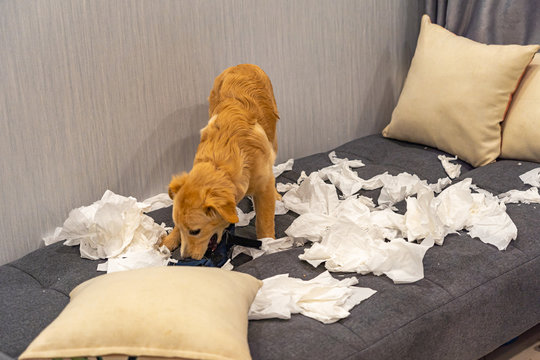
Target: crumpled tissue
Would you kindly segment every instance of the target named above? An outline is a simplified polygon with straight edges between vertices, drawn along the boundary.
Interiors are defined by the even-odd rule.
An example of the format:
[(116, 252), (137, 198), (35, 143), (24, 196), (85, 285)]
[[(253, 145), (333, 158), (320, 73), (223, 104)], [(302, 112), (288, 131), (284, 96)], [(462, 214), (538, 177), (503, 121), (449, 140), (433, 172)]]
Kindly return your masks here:
[(306, 281), (290, 277), (286, 274), (277, 275), (263, 280), (263, 286), (259, 290), (251, 306), (248, 316), (249, 320), (255, 320), (271, 318), (290, 319), (291, 314), (299, 313), (317, 320), (325, 324), (333, 323), (348, 316), (351, 309), (362, 301), (376, 293), (374, 289), (357, 287), (358, 280), (354, 277), (346, 278), (340, 281), (332, 277), (326, 270), (314, 279)]
[[(395, 283), (404, 283), (417, 281), (423, 278), (423, 267), (422, 260), (427, 250), (433, 246), (433, 239), (427, 239), (421, 244), (409, 243), (400, 237), (405, 230), (404, 221), (404, 216), (393, 212), (389, 209), (372, 211), (357, 199), (349, 198), (330, 215), (306, 213), (299, 216), (286, 231), (286, 234), (294, 238), (299, 237), (314, 242), (311, 248), (305, 250), (298, 258), (306, 261), (315, 267), (324, 262), (327, 269), (334, 272), (354, 272), (365, 274), (372, 272), (376, 275), (384, 274), (391, 278)], [(386, 243), (385, 239), (391, 240)]]
[(509, 243), (517, 237), (517, 228), (506, 212), (506, 206), (490, 193), (484, 190), (473, 193), (470, 188), (479, 188), (473, 187), (471, 178), (467, 178), (445, 189), (436, 198), (430, 191), (421, 191), (416, 198), (408, 198), (405, 219), (408, 240), (412, 241), (428, 237), (433, 238), (436, 244), (442, 245), (446, 235), (465, 229), (471, 237), (477, 237), (482, 241), (494, 245), (500, 250), (505, 250)]
[(277, 183), (276, 186), (277, 191), (280, 192), (286, 192), (294, 188), (297, 188), (299, 185), (296, 183)]
[(532, 187), (527, 190), (523, 191), (515, 190), (511, 190), (507, 192), (498, 195), (502, 202), (507, 203), (522, 203), (527, 204), (536, 203), (540, 203), (540, 195), (537, 187)]
[(243, 253), (250, 256), (254, 259), (266, 254), (270, 254), (290, 249), (290, 248), (304, 245), (303, 239), (294, 238), (286, 236), (288, 237), (277, 238), (279, 239), (268, 238), (264, 238), (258, 239), (262, 243), (260, 248), (247, 247), (239, 245), (235, 245), (232, 249), (231, 258), (233, 259), (240, 254)]
[(234, 225), (237, 227), (241, 227), (249, 225), (250, 221), (254, 218), (256, 214), (254, 210), (251, 211), (247, 213), (244, 213), (241, 209), (237, 207), (236, 210), (239, 221)]
[(382, 187), (378, 200), (379, 206), (390, 207), (394, 204), (403, 200), (408, 196), (416, 194), (421, 189), (428, 188), (438, 193), (452, 182), (448, 177), (439, 179), (436, 184), (428, 184), (426, 180), (421, 180), (416, 174), (402, 173), (395, 176), (391, 175), (386, 172), (365, 180), (359, 177), (356, 172), (352, 171), (348, 165), (349, 160), (340, 162), (338, 160), (336, 165), (331, 165), (309, 175), (318, 175), (322, 181), (329, 180), (338, 189), (342, 192), (345, 198), (351, 196), (360, 190), (374, 190)]
[(294, 163), (294, 159), (290, 159), (283, 163), (273, 166), (273, 171), (274, 177), (277, 177), (283, 173), (283, 172), (292, 170)]
[[(57, 228), (52, 236), (44, 238), (46, 245), (62, 240), (66, 240), (64, 244), (70, 246), (80, 245), (81, 257), (93, 260), (115, 258), (114, 263), (116, 263), (106, 270), (110, 273), (116, 269), (134, 269), (143, 266), (162, 266), (168, 263), (170, 256), (169, 252), (165, 247), (157, 248), (161, 237), (166, 235), (166, 228), (164, 224), (159, 225), (142, 212), (152, 209), (152, 202), (138, 202), (135, 198), (118, 195), (107, 189), (101, 199), (89, 206), (85, 206), (72, 210), (61, 228)], [(104, 265), (100, 265), (100, 269), (104, 269)], [(142, 260), (142, 256), (148, 258)]]
[(438, 155), (438, 159), (440, 160), (443, 167), (445, 171), (451, 179), (453, 179), (459, 177), (461, 173), (461, 165), (459, 164), (454, 164), (449, 161), (453, 161), (457, 160), (457, 156), (453, 157), (454, 158), (443, 155)]
[[(407, 211), (405, 215), (396, 214), (390, 207), (371, 208), (360, 198), (353, 196), (340, 200), (335, 187), (322, 181), (325, 175), (330, 179), (334, 172), (314, 172), (297, 187), (293, 188), (283, 195), (284, 205), (300, 215), (285, 232), (289, 236), (314, 242), (311, 248), (305, 250), (300, 258), (315, 266), (324, 262), (329, 271), (352, 271), (364, 274), (371, 272), (377, 275), (385, 274), (396, 283), (412, 282), (423, 278), (423, 258), (427, 250), (435, 243), (441, 245), (446, 235), (465, 229), (472, 236), (503, 249), (517, 236), (517, 229), (507, 213), (504, 204), (487, 191), (472, 193), (472, 182), (470, 178), (446, 188), (436, 197), (434, 191), (448, 184), (449, 178), (443, 179), (433, 186), (413, 175), (404, 173), (394, 176), (384, 173), (366, 181), (358, 178), (362, 188), (372, 189), (382, 187), (379, 203), (390, 205), (403, 198), (407, 200)], [(338, 164), (338, 171), (346, 170), (346, 165)], [(417, 245), (411, 241), (423, 241)]]
[(173, 201), (170, 197), (168, 193), (161, 193), (147, 199), (141, 202), (146, 206), (144, 209), (145, 212), (149, 212), (173, 205)]
[(521, 175), (520, 174), (520, 179), (526, 184), (530, 185), (534, 187), (540, 187), (540, 167), (531, 170)]
[[(282, 196), (282, 200), (286, 208), (300, 214), (311, 212), (326, 214), (328, 214), (340, 203), (337, 194), (336, 189), (333, 185), (327, 184), (321, 179), (317, 172), (313, 172), (310, 176), (305, 179), (298, 187), (290, 190)], [(318, 189), (315, 191), (312, 189)]]
[(365, 166), (366, 165), (362, 162), (363, 161), (358, 159), (356, 160), (350, 160), (347, 158), (338, 158), (334, 150), (328, 154), (328, 155), (331, 162), (335, 165), (339, 164), (343, 164), (343, 163), (352, 168), (356, 168)]

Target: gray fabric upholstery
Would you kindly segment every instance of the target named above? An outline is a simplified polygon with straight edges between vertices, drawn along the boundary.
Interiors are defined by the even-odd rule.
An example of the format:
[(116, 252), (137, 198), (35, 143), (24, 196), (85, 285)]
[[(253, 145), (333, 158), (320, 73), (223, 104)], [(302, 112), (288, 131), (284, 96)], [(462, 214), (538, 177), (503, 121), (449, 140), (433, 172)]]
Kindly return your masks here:
[[(540, 244), (538, 240), (540, 205), (513, 205), (508, 205), (508, 212), (518, 227), (518, 238), (504, 252), (462, 233), (447, 236), (444, 246), (431, 248), (424, 258), (425, 278), (413, 284), (395, 285), (386, 276), (339, 274), (334, 276), (358, 276), (359, 285), (374, 288), (377, 293), (353, 309), (350, 316), (334, 324), (326, 325), (300, 315), (293, 315), (290, 320), (270, 319), (250, 322), (248, 336), (253, 359), (477, 359), (540, 322), (540, 281)], [(78, 284), (99, 274), (96, 270), (97, 262), (81, 259), (78, 248), (55, 244), (32, 253), (10, 264), (0, 267), (0, 352), (7, 356), (17, 357), (37, 334), (52, 321), (67, 303), (69, 291)], [(344, 144), (336, 149), (337, 156), (364, 160), (366, 166), (356, 170), (361, 177), (367, 178), (385, 171), (395, 174), (406, 171), (432, 182), (445, 175), (437, 156), (441, 151), (426, 147), (387, 139), (374, 135)], [(540, 165), (533, 163), (502, 160), (475, 170), (463, 162), (462, 178), (471, 177), (474, 183), (496, 194), (513, 188), (526, 189), (517, 176)], [(304, 249), (298, 248), (269, 255), (242, 264), (235, 269), (262, 278), (284, 273), (304, 279), (313, 278), (324, 270), (324, 265), (315, 268), (297, 258)], [(281, 182), (296, 181), (301, 171), (310, 172), (331, 164), (326, 152), (296, 160), (293, 171), (286, 172), (277, 179)], [(290, 213), (276, 217), (276, 235), (281, 236), (297, 215)], [(171, 224), (171, 208), (149, 213), (156, 221)], [(254, 222), (238, 231), (241, 235), (254, 236)], [(377, 199), (379, 191), (362, 191), (364, 195)], [(240, 205), (247, 211), (251, 205), (247, 200)], [(402, 213), (405, 209), (403, 201), (397, 206)]]
[(540, 8), (537, 0), (426, 0), (425, 11), (430, 17), (433, 23), (437, 23), (458, 35), (466, 37), (476, 41), (488, 44), (540, 44)]

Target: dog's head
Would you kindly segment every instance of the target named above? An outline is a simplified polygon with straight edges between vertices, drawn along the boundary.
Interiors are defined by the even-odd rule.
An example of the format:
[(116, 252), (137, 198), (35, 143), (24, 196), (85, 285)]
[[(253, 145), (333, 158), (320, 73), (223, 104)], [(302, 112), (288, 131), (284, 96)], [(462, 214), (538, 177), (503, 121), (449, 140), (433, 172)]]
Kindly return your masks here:
[(188, 174), (184, 173), (173, 177), (169, 185), (169, 195), (173, 200), (173, 219), (176, 227), (178, 227), (181, 235), (181, 256), (185, 258), (189, 257), (200, 260), (208, 249), (215, 250), (222, 237), (223, 231), (232, 223), (238, 222), (235, 199), (234, 186), (229, 180), (220, 178), (219, 174), (214, 174), (210, 177), (206, 176), (202, 177), (193, 170)]

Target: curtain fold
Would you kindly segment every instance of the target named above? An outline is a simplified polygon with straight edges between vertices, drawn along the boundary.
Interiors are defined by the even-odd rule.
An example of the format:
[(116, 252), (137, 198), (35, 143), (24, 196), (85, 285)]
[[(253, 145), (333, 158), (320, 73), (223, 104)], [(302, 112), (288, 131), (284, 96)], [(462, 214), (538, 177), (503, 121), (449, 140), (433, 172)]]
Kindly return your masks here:
[(536, 0), (425, 0), (425, 13), (429, 15), (433, 23), (438, 24), (457, 34), (479, 42), (490, 44), (540, 44), (540, 1)]

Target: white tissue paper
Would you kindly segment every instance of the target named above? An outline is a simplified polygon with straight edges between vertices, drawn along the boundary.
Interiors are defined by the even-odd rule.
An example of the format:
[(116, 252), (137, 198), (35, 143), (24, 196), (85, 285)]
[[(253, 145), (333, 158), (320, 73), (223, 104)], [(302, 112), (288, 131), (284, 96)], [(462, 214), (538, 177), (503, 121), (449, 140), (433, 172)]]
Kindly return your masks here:
[(440, 160), (443, 167), (446, 172), (451, 179), (453, 179), (459, 177), (461, 173), (461, 165), (459, 164), (454, 164), (449, 161), (453, 161), (457, 160), (457, 156), (453, 157), (454, 158), (443, 155), (438, 155), (438, 159)]
[(255, 320), (271, 318), (289, 319), (293, 313), (299, 313), (317, 320), (325, 324), (330, 324), (348, 316), (351, 309), (362, 301), (373, 295), (376, 291), (369, 288), (356, 287), (358, 280), (354, 277), (339, 280), (335, 279), (326, 271), (315, 278), (307, 281), (290, 277), (286, 274), (277, 275), (263, 280), (263, 286), (258, 292), (251, 306), (248, 316), (250, 320)]
[(290, 159), (283, 163), (273, 166), (273, 171), (274, 177), (277, 177), (283, 173), (283, 172), (292, 170), (294, 163), (294, 159)]
[(540, 203), (540, 195), (537, 187), (532, 187), (527, 190), (523, 191), (515, 190), (511, 190), (507, 192), (498, 195), (502, 202), (507, 203), (522, 203), (527, 204), (536, 203)]
[(296, 183), (285, 183), (287, 184), (281, 183), (277, 183), (276, 186), (277, 191), (280, 192), (286, 192), (294, 188), (297, 188), (299, 185)]
[(304, 245), (303, 239), (297, 239), (290, 237), (283, 237), (278, 239), (268, 238), (257, 239), (262, 242), (260, 249), (238, 245), (235, 245), (232, 249), (231, 258), (233, 259), (240, 254), (243, 253), (250, 256), (254, 259), (266, 254), (271, 254), (277, 252), (283, 251), (291, 248), (300, 246)]
[[(333, 185), (327, 184), (319, 177), (317, 172), (313, 172), (310, 176), (303, 181), (298, 188), (293, 188), (281, 197), (286, 208), (300, 214), (308, 212), (313, 212), (325, 214), (328, 214), (338, 205), (339, 201), (337, 194), (336, 189)], [(312, 189), (318, 189), (315, 191)]]
[(365, 164), (360, 160), (350, 160), (347, 158), (338, 158), (334, 150), (328, 155), (331, 162), (336, 165), (345, 163), (348, 166), (352, 168), (356, 168), (365, 166)]
[(521, 175), (520, 174), (520, 179), (526, 184), (530, 185), (534, 187), (540, 187), (540, 167), (531, 170)]
[(143, 201), (142, 203), (146, 206), (144, 209), (145, 212), (149, 212), (173, 205), (173, 201), (170, 197), (168, 193), (160, 193)]
[(331, 183), (342, 192), (345, 198), (351, 196), (360, 190), (374, 190), (382, 187), (378, 200), (379, 206), (390, 207), (394, 204), (403, 200), (408, 196), (415, 195), (420, 189), (429, 188), (438, 193), (452, 182), (448, 177), (440, 179), (436, 184), (428, 184), (425, 180), (421, 180), (417, 175), (405, 173), (401, 173), (395, 176), (391, 175), (386, 172), (375, 176), (367, 180), (362, 179), (353, 171), (352, 171), (345, 161), (337, 164), (324, 168), (310, 175), (317, 174), (323, 180), (330, 180)]
[[(324, 263), (329, 271), (351, 271), (363, 274), (371, 272), (377, 275), (385, 274), (396, 283), (414, 282), (423, 278), (423, 258), (427, 250), (435, 243), (442, 245), (446, 235), (465, 229), (474, 237), (503, 249), (517, 236), (517, 229), (505, 211), (505, 206), (485, 190), (472, 194), (470, 178), (444, 189), (436, 198), (434, 188), (443, 186), (431, 186), (416, 176), (405, 173), (394, 176), (384, 173), (366, 181), (358, 178), (362, 188), (382, 187), (379, 203), (390, 205), (406, 197), (407, 211), (405, 215), (396, 214), (391, 208), (374, 208), (364, 201), (365, 197), (358, 198), (351, 196), (343, 200), (338, 200), (336, 189), (322, 180), (320, 171), (312, 173), (298, 188), (294, 188), (282, 196), (285, 206), (301, 215), (285, 230), (288, 236), (314, 242), (311, 248), (305, 250), (299, 257), (314, 266)], [(332, 177), (336, 170), (342, 173), (344, 166), (340, 164), (331, 171), (323, 171), (323, 176)], [(444, 178), (437, 183), (448, 184), (449, 178)], [(423, 241), (417, 245), (411, 241)]]
[(249, 225), (250, 221), (254, 218), (256, 214), (255, 211), (251, 211), (247, 213), (244, 213), (241, 209), (237, 207), (236, 209), (239, 220), (235, 225), (237, 227), (241, 227)]
[[(168, 263), (170, 254), (166, 248), (158, 249), (158, 245), (162, 236), (166, 235), (165, 224), (159, 225), (142, 212), (153, 208), (151, 203), (139, 203), (135, 198), (118, 195), (107, 189), (101, 200), (94, 202), (91, 206), (82, 207), (72, 210), (61, 228), (56, 229), (53, 236), (44, 239), (47, 245), (62, 240), (66, 240), (64, 244), (70, 246), (80, 245), (81, 257), (93, 260), (116, 258), (113, 265), (109, 264), (107, 271), (111, 273), (115, 269), (133, 269), (143, 266), (161, 266)], [(141, 257), (149, 257), (143, 261)]]

